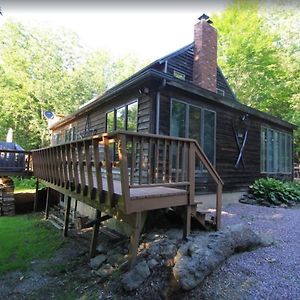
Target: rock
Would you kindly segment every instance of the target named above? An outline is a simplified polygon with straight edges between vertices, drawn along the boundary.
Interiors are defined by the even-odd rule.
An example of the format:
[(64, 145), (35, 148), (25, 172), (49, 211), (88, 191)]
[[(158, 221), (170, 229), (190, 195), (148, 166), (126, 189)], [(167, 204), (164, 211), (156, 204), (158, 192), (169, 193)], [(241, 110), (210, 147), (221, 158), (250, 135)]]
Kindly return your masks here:
[(107, 254), (109, 256), (111, 256), (115, 254), (121, 254), (123, 253), (123, 249), (120, 247), (115, 247), (117, 248), (113, 248), (113, 249), (108, 251)]
[(149, 265), (147, 266), (151, 269), (149, 270), (153, 270), (158, 264), (157, 260), (156, 260), (152, 258), (152, 259), (149, 260), (147, 264)]
[(177, 240), (182, 239), (183, 234), (182, 231), (182, 230), (174, 228), (169, 230), (164, 234), (166, 235), (168, 239), (173, 240)]
[(98, 269), (107, 258), (107, 256), (103, 254), (99, 255), (95, 257), (90, 260), (90, 265), (92, 269)]
[(189, 290), (195, 287), (199, 284), (211, 273), (230, 256), (236, 252), (246, 251), (262, 245), (263, 244), (259, 236), (246, 226), (238, 224), (227, 229), (207, 236), (202, 236), (191, 241), (184, 245), (178, 250), (175, 261), (175, 265), (173, 269), (173, 274), (179, 286), (180, 287), (185, 290)]
[(102, 254), (106, 254), (107, 252), (107, 245), (103, 243), (102, 243), (100, 244), (99, 244), (96, 248), (97, 253)]
[(272, 236), (268, 234), (261, 234), (260, 237), (262, 246), (267, 247), (274, 245), (276, 242), (275, 238)]
[(114, 272), (114, 268), (109, 264), (105, 264), (105, 265), (101, 267), (101, 268), (94, 272), (95, 274), (103, 279), (107, 278), (109, 276)]
[(279, 207), (283, 208), (287, 208), (290, 207), (286, 204), (283, 203), (279, 205), (281, 206)]
[(145, 259), (138, 264), (130, 271), (125, 274), (124, 275), (122, 279), (122, 284), (123, 288), (127, 291), (131, 291), (134, 290), (140, 286), (149, 275), (150, 277), (150, 271)]
[(150, 258), (154, 258), (159, 256), (160, 252), (160, 243), (157, 241), (153, 241), (155, 242), (152, 242), (147, 250), (147, 252)]
[(177, 248), (174, 244), (170, 243), (166, 243), (162, 245), (161, 244), (160, 250), (160, 254), (163, 258), (167, 259), (174, 258), (177, 252)]
[(113, 266), (115, 266), (124, 262), (127, 259), (124, 259), (124, 255), (120, 254), (121, 253), (117, 253), (112, 255), (107, 258), (107, 262)]

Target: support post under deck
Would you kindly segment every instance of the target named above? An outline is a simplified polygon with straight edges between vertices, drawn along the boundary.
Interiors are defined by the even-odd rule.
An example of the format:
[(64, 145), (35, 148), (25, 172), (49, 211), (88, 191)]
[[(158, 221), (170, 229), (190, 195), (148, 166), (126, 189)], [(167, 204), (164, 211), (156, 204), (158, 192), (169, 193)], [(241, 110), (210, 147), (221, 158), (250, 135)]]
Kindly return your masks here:
[(93, 232), (90, 246), (89, 257), (91, 258), (95, 257), (97, 244), (98, 240), (99, 228), (101, 224), (101, 211), (97, 210), (96, 211), (96, 218), (95, 223), (93, 226)]
[(49, 216), (49, 199), (50, 189), (48, 186), (47, 191), (46, 200), (45, 215), (45, 219), (47, 220)]
[(130, 259), (130, 267), (132, 270), (132, 268), (135, 264), (136, 263), (137, 253), (139, 242), (140, 233), (142, 228), (142, 217), (141, 212), (137, 212), (135, 215), (135, 226), (133, 230), (133, 232), (130, 239), (130, 251), (129, 255)]
[(64, 225), (63, 232), (63, 236), (66, 237), (67, 237), (68, 233), (69, 221), (70, 212), (71, 202), (71, 197), (69, 196), (68, 195), (67, 200), (65, 211)]
[(39, 185), (39, 181), (37, 177), (36, 184), (35, 195), (34, 200), (34, 204), (33, 211), (36, 212), (37, 210), (38, 195)]
[(189, 205), (188, 204), (185, 208), (184, 222), (183, 233), (183, 239), (186, 239), (189, 234), (190, 234), (191, 228), (191, 206)]

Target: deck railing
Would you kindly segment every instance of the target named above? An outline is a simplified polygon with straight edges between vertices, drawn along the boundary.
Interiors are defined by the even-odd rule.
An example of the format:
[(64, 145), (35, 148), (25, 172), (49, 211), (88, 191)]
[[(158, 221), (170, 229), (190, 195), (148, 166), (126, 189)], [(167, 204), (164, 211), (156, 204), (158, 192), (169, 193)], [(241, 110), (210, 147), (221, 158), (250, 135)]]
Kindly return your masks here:
[[(212, 177), (217, 186), (216, 199), (216, 224), (219, 228), (221, 209), (221, 198), (223, 182), (195, 140), (150, 134), (137, 133), (124, 131), (108, 133), (69, 143), (33, 151), (34, 175), (39, 178), (51, 184), (51, 186), (63, 188), (72, 195), (76, 194), (90, 199), (99, 203), (104, 207), (109, 208), (117, 207), (127, 214), (138, 212), (131, 199), (131, 193), (133, 189), (155, 187), (174, 187), (187, 190), (189, 196), (187, 205), (195, 205), (194, 195), (195, 191), (195, 163), (198, 159)], [(115, 195), (121, 193), (123, 199), (119, 199)]]
[(1, 149), (0, 152), (0, 174), (9, 176), (14, 175), (28, 175), (32, 173), (32, 155), (31, 151), (11, 150), (5, 149)]

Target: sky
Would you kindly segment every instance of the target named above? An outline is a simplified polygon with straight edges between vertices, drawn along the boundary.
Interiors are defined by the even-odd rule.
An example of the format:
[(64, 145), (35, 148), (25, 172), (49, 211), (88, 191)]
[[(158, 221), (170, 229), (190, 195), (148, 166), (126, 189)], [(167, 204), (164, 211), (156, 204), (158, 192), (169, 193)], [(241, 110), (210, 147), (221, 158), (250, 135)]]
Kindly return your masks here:
[(114, 0), (106, 1), (100, 0), (96, 1), (86, 0), (78, 1), (54, 0), (50, 1), (0, 0), (0, 5), (3, 15), (0, 19), (0, 26), (8, 19), (19, 21), (26, 24), (39, 24), (39, 26), (48, 27), (58, 30), (63, 27), (76, 32), (79, 36), (83, 46), (92, 50), (99, 49), (105, 49), (109, 51), (116, 57), (131, 53), (143, 60), (154, 60), (178, 49), (193, 41), (193, 27), (198, 17), (204, 13), (208, 14), (219, 13), (224, 9), (228, 1), (214, 0), (195, 0), (169, 1), (165, 0), (139, 1)]

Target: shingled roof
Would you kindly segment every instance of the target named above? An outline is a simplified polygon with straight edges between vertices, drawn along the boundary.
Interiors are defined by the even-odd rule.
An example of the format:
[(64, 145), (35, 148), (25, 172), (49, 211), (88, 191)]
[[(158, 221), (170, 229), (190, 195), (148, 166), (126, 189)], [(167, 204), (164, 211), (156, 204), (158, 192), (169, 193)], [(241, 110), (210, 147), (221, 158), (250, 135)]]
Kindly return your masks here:
[[(192, 82), (193, 71), (194, 55), (194, 42), (172, 53), (157, 60), (145, 68), (155, 68), (155, 66), (163, 65), (163, 70), (160, 68), (159, 70), (163, 71), (179, 79), (186, 80), (184, 81)], [(218, 66), (217, 71), (217, 93), (229, 99), (233, 100), (237, 100), (235, 95), (228, 83), (220, 68)]]

